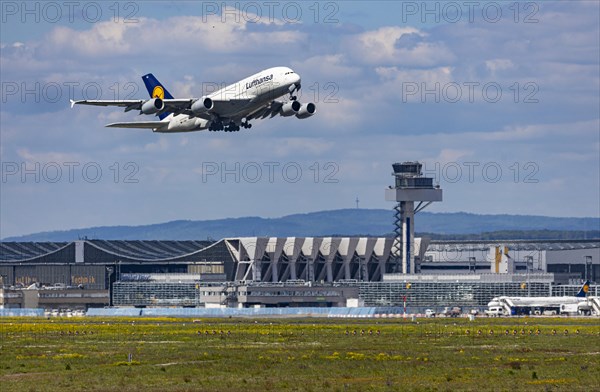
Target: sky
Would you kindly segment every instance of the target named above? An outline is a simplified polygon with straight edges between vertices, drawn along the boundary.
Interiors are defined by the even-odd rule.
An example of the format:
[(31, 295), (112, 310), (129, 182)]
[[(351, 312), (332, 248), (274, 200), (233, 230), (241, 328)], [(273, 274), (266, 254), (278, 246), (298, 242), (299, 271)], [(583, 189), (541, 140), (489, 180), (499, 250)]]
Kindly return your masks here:
[[(295, 213), (344, 208), (393, 208), (384, 198), (384, 189), (393, 183), (391, 163), (418, 160), (444, 191), (444, 201), (427, 207), (430, 212), (457, 212), (584, 217), (600, 217), (600, 3), (596, 1), (476, 2), (367, 1), (163, 2), (20, 2), (2, 1), (0, 29), (0, 149), (2, 168), (0, 187), (0, 238), (36, 232), (109, 225), (139, 225), (183, 219), (198, 220), (248, 216), (277, 217)], [(77, 106), (71, 110), (68, 99), (120, 99), (148, 97), (140, 76), (152, 71), (175, 97), (197, 97), (266, 68), (279, 65), (292, 67), (302, 78), (301, 102), (315, 102), (318, 113), (307, 120), (280, 117), (254, 122), (253, 128), (235, 133), (207, 132), (160, 134), (145, 130), (104, 128), (109, 122), (152, 120), (150, 116), (109, 108)]]

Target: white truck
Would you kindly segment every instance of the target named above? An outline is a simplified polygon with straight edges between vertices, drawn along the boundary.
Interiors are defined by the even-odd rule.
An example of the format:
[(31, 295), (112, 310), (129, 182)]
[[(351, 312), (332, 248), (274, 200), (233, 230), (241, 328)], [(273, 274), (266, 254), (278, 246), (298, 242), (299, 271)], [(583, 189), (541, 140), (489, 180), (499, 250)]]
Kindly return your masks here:
[(504, 308), (498, 298), (497, 298), (492, 299), (488, 304), (488, 308), (489, 309), (485, 310), (485, 314), (490, 317), (499, 317), (507, 315), (507, 314)]

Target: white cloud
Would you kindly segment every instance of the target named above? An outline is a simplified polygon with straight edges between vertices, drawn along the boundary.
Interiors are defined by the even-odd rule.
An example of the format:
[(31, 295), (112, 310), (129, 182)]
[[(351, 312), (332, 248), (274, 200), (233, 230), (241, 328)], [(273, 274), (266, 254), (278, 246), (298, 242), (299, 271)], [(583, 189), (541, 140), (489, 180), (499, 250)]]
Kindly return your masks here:
[(69, 51), (88, 57), (111, 57), (136, 54), (153, 53), (157, 56), (168, 56), (197, 50), (216, 53), (229, 53), (250, 52), (262, 47), (263, 42), (267, 39), (271, 47), (279, 45), (295, 44), (305, 36), (297, 31), (286, 30), (267, 32), (253, 31), (248, 28), (249, 23), (243, 17), (238, 24), (234, 21), (223, 23), (218, 15), (202, 16), (178, 16), (163, 20), (140, 18), (138, 23), (129, 23), (109, 21), (97, 23), (88, 31), (79, 31), (66, 27), (58, 27), (49, 34), (46, 50), (56, 50)]
[(495, 75), (497, 71), (501, 71), (513, 69), (515, 66), (511, 59), (492, 59), (485, 61), (485, 66), (489, 69), (493, 76), (494, 75)]
[(417, 28), (407, 27), (387, 26), (389, 27), (383, 27), (373, 31), (368, 31), (353, 37), (356, 41), (356, 47), (359, 52), (366, 57), (365, 61), (374, 63), (389, 62), (394, 62), (398, 53), (395, 45), (397, 40), (401, 38), (403, 35), (416, 34), (421, 37), (425, 36)]
[(318, 76), (321, 80), (326, 79), (333, 79), (337, 80), (355, 77), (361, 74), (361, 68), (349, 64), (344, 54), (334, 54), (332, 55), (324, 55), (314, 56), (302, 61), (296, 61), (292, 62), (292, 66), (301, 69), (306, 70), (307, 75), (312, 76)]
[(467, 157), (472, 156), (474, 152), (472, 150), (460, 149), (446, 148), (442, 148), (438, 155), (432, 158), (426, 158), (425, 161), (436, 162), (441, 163), (441, 164), (454, 162), (458, 162), (462, 160)]
[[(344, 47), (353, 57), (355, 61), (365, 64), (387, 66), (391, 65), (414, 66), (420, 67), (425, 66), (432, 66), (451, 63), (455, 59), (453, 53), (441, 42), (432, 42), (427, 40), (430, 35), (412, 27), (386, 26), (349, 37), (345, 40)], [(407, 43), (403, 43), (405, 36)]]
[(29, 164), (33, 164), (37, 163), (41, 165), (52, 163), (62, 164), (66, 162), (81, 162), (83, 159), (82, 155), (80, 154), (68, 152), (48, 151), (40, 152), (33, 152), (26, 148), (21, 148), (17, 150), (17, 155), (19, 159), (21, 159)]
[[(421, 102), (426, 96), (426, 90), (438, 90), (441, 97), (441, 92), (444, 86), (453, 81), (453, 69), (450, 67), (440, 67), (424, 69), (419, 69), (401, 68), (395, 66), (391, 67), (378, 67), (374, 69), (383, 84), (371, 90), (370, 101), (385, 101), (391, 98), (398, 100), (403, 103), (412, 102)], [(431, 99), (431, 93), (428, 97)]]
[(283, 138), (277, 144), (273, 146), (273, 151), (276, 156), (280, 158), (288, 158), (300, 155), (321, 155), (329, 151), (333, 148), (333, 142), (325, 140), (321, 138)]
[(195, 97), (200, 96), (205, 93), (201, 91), (202, 89), (197, 84), (195, 80), (194, 76), (188, 75), (183, 75), (183, 81), (174, 81), (173, 86), (169, 91), (176, 97)]
[(221, 55), (246, 53), (252, 55), (259, 53), (270, 54), (277, 50), (304, 45), (308, 35), (299, 31), (295, 25), (284, 25), (278, 22), (269, 23), (266, 18), (261, 19), (261, 23), (274, 26), (272, 31), (257, 28), (255, 23), (249, 23), (244, 17), (237, 23), (231, 18), (222, 23), (219, 15), (203, 16), (176, 16), (161, 20), (145, 17), (139, 17), (137, 23), (126, 23), (122, 20), (116, 22), (112, 20), (95, 23), (87, 31), (65, 26), (58, 26), (49, 31), (41, 40), (23, 43), (16, 42), (3, 49), (3, 55), (0, 63), (4, 70), (15, 71), (54, 70), (59, 67), (64, 71), (82, 71), (81, 63), (86, 63), (85, 71), (118, 67), (125, 61), (132, 66), (139, 60), (164, 63), (176, 57), (179, 61), (200, 56), (204, 61), (208, 55)]
[(597, 136), (600, 129), (600, 118), (588, 121), (582, 121), (573, 123), (553, 124), (544, 124), (516, 125), (508, 127), (500, 131), (496, 131), (487, 133), (482, 133), (478, 135), (478, 139), (489, 141), (501, 141), (505, 142), (516, 141), (548, 139), (550, 137), (575, 140), (587, 135), (592, 137)]
[(439, 83), (444, 84), (452, 81), (452, 67), (440, 67), (421, 70), (421, 69), (406, 69), (395, 67), (379, 67), (375, 68), (375, 72), (385, 81), (391, 81), (399, 83), (408, 82), (432, 84)]
[(346, 133), (350, 130), (358, 128), (368, 120), (366, 113), (368, 112), (368, 107), (364, 105), (362, 100), (341, 96), (335, 98), (338, 102), (328, 103), (322, 103), (317, 106), (317, 113), (313, 122), (317, 121), (316, 116), (319, 116), (319, 122), (324, 122), (328, 127), (341, 133)]

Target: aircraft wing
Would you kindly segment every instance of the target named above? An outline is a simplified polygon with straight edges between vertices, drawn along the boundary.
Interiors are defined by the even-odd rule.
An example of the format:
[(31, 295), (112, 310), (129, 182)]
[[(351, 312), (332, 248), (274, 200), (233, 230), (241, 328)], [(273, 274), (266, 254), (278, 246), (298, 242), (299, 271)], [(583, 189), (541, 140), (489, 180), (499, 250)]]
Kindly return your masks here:
[(124, 122), (107, 124), (106, 127), (123, 128), (146, 129), (156, 129), (160, 130), (160, 129), (168, 127), (169, 123), (166, 121), (145, 121), (141, 122)]
[[(204, 118), (208, 120), (212, 119), (212, 114), (216, 114), (221, 116), (226, 117), (243, 109), (247, 105), (251, 103), (254, 97), (239, 99), (220, 99), (216, 98), (212, 99), (213, 103), (213, 107), (209, 112), (196, 114), (191, 111), (192, 104), (197, 100), (196, 98), (176, 99), (163, 99), (164, 109), (159, 112), (161, 113), (186, 114), (192, 117), (197, 117)], [(136, 99), (134, 100), (70, 100), (71, 108), (76, 104), (99, 106), (108, 106), (121, 107), (125, 108), (125, 112), (133, 110), (141, 110), (142, 106), (148, 100)]]
[(265, 106), (260, 108), (247, 116), (247, 120), (258, 119), (258, 118), (263, 119), (270, 116), (271, 118), (278, 114), (280, 110), (283, 105), (283, 102), (277, 101), (273, 101)]
[[(71, 108), (76, 104), (90, 105), (95, 106), (105, 106), (126, 107), (125, 111), (136, 110), (140, 110), (142, 106), (147, 100), (135, 99), (137, 100), (77, 100), (79, 101), (70, 100)], [(165, 109), (162, 111), (179, 112), (189, 108), (194, 100), (192, 99), (164, 99)]]
[(239, 111), (252, 102), (253, 96), (252, 98), (236, 99), (223, 99), (211, 98), (213, 103), (213, 107), (210, 111), (202, 113), (195, 113), (191, 111), (191, 106), (197, 99), (194, 98), (190, 99), (167, 99), (163, 100), (165, 104), (165, 111), (174, 113), (175, 114), (185, 114), (194, 117), (203, 118), (207, 120), (212, 119), (213, 114), (226, 118)]
[(220, 113), (232, 111), (242, 107), (252, 102), (252, 98), (245, 98), (243, 99), (212, 99), (214, 106), (212, 112)]
[(70, 100), (71, 108), (76, 104), (80, 104), (98, 106), (113, 106), (122, 107), (137, 106), (141, 107), (141, 105), (146, 101), (137, 99), (139, 100), (80, 100), (74, 101), (76, 100)]

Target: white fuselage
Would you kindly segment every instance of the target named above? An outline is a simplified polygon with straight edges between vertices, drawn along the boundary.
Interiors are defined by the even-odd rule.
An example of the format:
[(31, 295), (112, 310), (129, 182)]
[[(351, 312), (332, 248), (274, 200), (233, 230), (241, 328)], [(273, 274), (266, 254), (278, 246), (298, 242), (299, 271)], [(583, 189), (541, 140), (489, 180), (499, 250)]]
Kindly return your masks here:
[(560, 297), (501, 297), (498, 299), (502, 300), (504, 299), (515, 307), (559, 307), (564, 304), (575, 304), (586, 301), (586, 297), (565, 296)]
[[(214, 100), (223, 101), (227, 100), (236, 101), (249, 101), (243, 105), (233, 104), (224, 111), (219, 111), (219, 117), (239, 124), (245, 117), (272, 101), (289, 93), (291, 85), (300, 84), (300, 76), (288, 67), (274, 67), (259, 72), (233, 84), (227, 86), (206, 96)], [(165, 132), (181, 132), (207, 129), (214, 118), (196, 117), (185, 114), (171, 114), (163, 120), (170, 122)]]
[(529, 314), (538, 311), (542, 312), (545, 310), (555, 310), (557, 315), (564, 306), (573, 306), (577, 307), (583, 304), (588, 300), (584, 297), (571, 296), (541, 297), (514, 297), (503, 296), (493, 298), (488, 304), (487, 314), (492, 316), (516, 314)]

